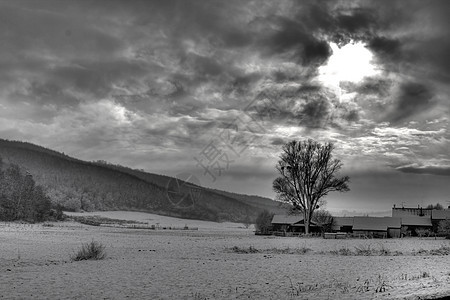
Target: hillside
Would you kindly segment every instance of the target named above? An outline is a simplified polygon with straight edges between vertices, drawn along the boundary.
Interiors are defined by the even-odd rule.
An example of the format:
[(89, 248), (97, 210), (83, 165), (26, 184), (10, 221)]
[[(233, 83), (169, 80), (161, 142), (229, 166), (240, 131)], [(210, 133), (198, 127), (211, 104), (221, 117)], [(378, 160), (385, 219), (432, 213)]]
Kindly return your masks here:
[[(283, 204), (268, 198), (263, 197), (255, 195), (248, 195), (235, 193), (214, 189), (203, 187), (199, 187), (202, 191), (206, 191), (215, 195), (220, 195), (229, 198), (237, 200), (245, 204), (255, 207), (259, 208), (266, 209), (275, 213), (282, 213), (286, 212), (287, 208), (287, 204)], [(122, 166), (115, 165), (104, 163), (99, 163), (107, 167), (131, 174), (140, 178), (144, 180), (155, 184), (162, 187), (166, 188), (169, 182), (175, 178), (173, 178), (168, 176), (144, 172), (140, 170), (133, 169)], [(190, 186), (195, 186), (195, 184), (189, 183)]]
[(261, 210), (266, 209), (277, 213), (282, 210), (277, 202), (262, 197), (242, 195), (203, 188), (192, 185), (185, 185), (171, 177), (149, 173), (120, 166), (103, 163), (87, 162), (70, 157), (64, 154), (29, 143), (4, 140), (0, 139), (0, 156), (5, 162), (18, 165), (30, 172), (38, 185), (43, 186), (53, 204), (61, 204), (65, 209), (74, 211), (83, 210), (87, 211), (100, 210), (129, 210), (150, 212), (162, 215), (204, 220), (221, 221), (243, 221), (249, 217), (253, 220)]

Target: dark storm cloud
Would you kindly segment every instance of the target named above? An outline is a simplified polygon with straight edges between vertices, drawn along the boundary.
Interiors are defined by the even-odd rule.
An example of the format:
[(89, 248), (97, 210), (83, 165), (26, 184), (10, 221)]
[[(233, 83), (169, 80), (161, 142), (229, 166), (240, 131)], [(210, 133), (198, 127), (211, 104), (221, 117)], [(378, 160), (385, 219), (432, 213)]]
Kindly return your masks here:
[[(175, 99), (188, 98), (196, 87), (213, 82), (216, 91), (223, 94), (234, 92), (245, 93), (245, 89), (252, 90), (250, 84), (268, 75), (259, 73), (251, 77), (238, 71), (240, 66), (234, 67), (229, 62), (241, 55), (233, 52), (231, 57), (221, 50), (240, 48), (244, 51), (251, 50), (264, 56), (277, 57), (305, 66), (316, 67), (325, 62), (332, 53), (327, 40), (338, 33), (347, 42), (349, 38), (365, 40), (382, 62), (391, 62), (395, 59), (407, 59), (401, 53), (404, 44), (410, 41), (387, 37), (394, 26), (413, 19), (400, 10), (398, 1), (392, 5), (358, 2), (354, 5), (340, 5), (323, 1), (282, 2), (276, 5), (266, 2), (258, 4), (229, 1), (187, 2), (183, 1), (139, 2), (124, 7), (122, 3), (114, 1), (108, 2), (88, 2), (92, 12), (98, 12), (102, 8), (139, 29), (134, 32), (131, 27), (123, 26), (112, 35), (107, 29), (109, 24), (114, 28), (118, 24), (113, 17), (94, 19), (89, 14), (79, 17), (83, 6), (72, 4), (66, 8), (60, 5), (45, 5), (40, 9), (32, 3), (25, 5), (7, 6), (3, 12), (14, 17), (6, 18), (8, 27), (13, 28), (17, 37), (11, 40), (10, 47), (24, 49), (34, 44), (40, 45), (59, 59), (63, 58), (73, 63), (73, 57), (77, 56), (77, 66), (59, 66), (47, 72), (61, 78), (62, 89), (68, 85), (97, 97), (107, 95), (113, 84), (130, 77), (143, 75), (145, 71), (173, 78), (178, 75), (182, 93), (171, 95)], [(174, 56), (170, 60), (174, 65), (172, 71), (145, 69), (150, 60), (143, 59), (136, 63), (124, 62), (116, 67), (104, 67), (113, 64), (119, 52), (127, 47), (126, 40), (148, 48), (150, 55), (155, 55), (154, 49), (165, 51), (169, 46)], [(294, 81), (303, 79), (282, 70), (273, 73), (277, 82)], [(193, 52), (183, 44), (186, 39), (207, 49), (201, 53)], [(307, 105), (302, 112), (307, 115), (316, 111), (316, 107), (326, 108), (321, 101)], [(277, 7), (290, 7), (289, 15)], [(251, 9), (262, 8), (260, 13), (251, 14)], [(145, 37), (151, 38), (151, 43), (141, 43)], [(190, 112), (189, 108), (181, 108), (180, 112)], [(415, 2), (412, 6), (427, 9)], [(378, 28), (382, 30), (381, 35), (375, 34)], [(127, 34), (124, 41), (119, 35)], [(40, 39), (41, 43), (35, 43), (36, 37)], [(161, 37), (154, 39), (159, 31)], [(43, 87), (47, 82), (40, 82)], [(160, 62), (158, 54), (155, 59)]]
[[(208, 40), (217, 47), (242, 47), (251, 43), (252, 39), (250, 33), (243, 27), (239, 23), (240, 19), (246, 12), (247, 7), (239, 1), (213, 1), (144, 1), (140, 3), (141, 8), (135, 7), (133, 23), (138, 26), (151, 28), (154, 26), (158, 27), (168, 33), (169, 38), (174, 45), (178, 44), (181, 39), (186, 38), (200, 39), (204, 38)], [(159, 27), (162, 23), (166, 26), (163, 28)]]
[(336, 21), (338, 27), (344, 31), (352, 34), (360, 32), (364, 32), (374, 24), (376, 20), (375, 16), (373, 12), (367, 9), (356, 8), (352, 10), (350, 14), (341, 14), (337, 16)]
[(67, 66), (62, 66), (51, 68), (43, 68), (39, 77), (32, 76), (23, 78), (22, 81), (26, 83), (22, 86), (15, 85), (15, 88), (8, 92), (8, 99), (13, 102), (17, 113), (16, 118), (23, 118), (47, 123), (63, 109), (68, 107), (77, 110), (80, 103), (87, 101), (97, 101), (110, 95), (113, 85), (125, 84), (131, 79), (144, 74), (144, 68), (136, 63), (117, 60), (108, 62), (105, 61), (93, 62), (89, 64), (82, 62)]
[(184, 63), (188, 66), (192, 67), (193, 71), (199, 76), (204, 76), (204, 79), (206, 79), (210, 76), (216, 76), (221, 74), (226, 68), (220, 64), (212, 58), (193, 54), (191, 54), (185, 59), (188, 60)]
[(280, 146), (285, 144), (286, 142), (286, 141), (280, 138), (272, 138), (271, 140), (271, 144), (276, 146)]
[(174, 146), (181, 147), (199, 147), (203, 144), (201, 143), (196, 144), (206, 133), (215, 128), (216, 123), (211, 121), (199, 122), (190, 118), (183, 117), (177, 118), (176, 122), (167, 122), (166, 126), (161, 126), (150, 128), (148, 123), (144, 122), (136, 125), (135, 131), (142, 134), (141, 139), (151, 139), (152, 143), (151, 144), (155, 146), (163, 146), (169, 140)]
[(388, 115), (386, 119), (394, 123), (397, 123), (404, 120), (409, 118), (420, 112), (422, 112), (430, 108), (434, 104), (432, 100), (433, 96), (433, 91), (427, 86), (423, 84), (415, 82), (407, 82), (400, 85), (399, 89), (398, 94), (395, 98), (395, 102), (392, 111)]
[(386, 97), (390, 94), (392, 86), (392, 80), (379, 77), (366, 77), (361, 84), (356, 84), (355, 88), (349, 90), (351, 91), (355, 91), (359, 94), (364, 95), (375, 95), (381, 97)]
[(106, 97), (113, 88), (112, 85), (116, 84), (120, 84), (133, 78), (143, 76), (151, 69), (137, 61), (129, 61), (117, 59), (116, 60), (102, 59), (104, 60), (90, 62), (86, 61), (76, 62), (70, 66), (63, 66), (52, 69), (48, 73), (51, 80), (59, 83), (63, 87), (68, 88), (68, 87), (83, 91), (98, 98)]
[[(271, 16), (264, 18), (264, 25), (259, 24), (260, 30), (266, 38), (257, 40), (263, 52), (296, 62), (301, 65), (314, 66), (325, 62), (331, 53), (319, 47), (311, 52), (315, 54), (309, 58), (307, 49), (308, 45), (319, 45), (322, 40), (317, 38), (321, 33), (342, 45), (353, 40), (367, 42), (367, 48), (374, 53), (376, 60), (387, 73), (396, 73), (400, 76), (412, 76), (411, 82), (401, 83), (396, 92), (393, 88), (395, 79), (386, 79), (382, 78), (368, 79), (354, 90), (357, 94), (380, 98), (371, 109), (378, 107), (378, 113), (389, 110), (386, 120), (396, 123), (414, 116), (419, 112), (433, 108), (438, 103), (432, 99), (436, 92), (434, 87), (428, 83), (430, 78), (422, 77), (425, 73), (437, 78), (444, 78), (450, 71), (446, 66), (450, 60), (443, 53), (447, 52), (446, 32), (442, 30), (448, 22), (445, 18), (432, 19), (431, 14), (443, 15), (435, 9), (441, 7), (440, 3), (423, 4), (414, 0), (411, 5), (417, 10), (411, 15), (400, 2), (394, 1), (391, 6), (386, 3), (376, 3), (361, 1), (359, 6), (338, 7), (320, 2), (313, 4), (308, 2), (297, 6), (298, 11), (293, 13), (294, 17)], [(311, 128), (323, 127), (324, 122), (330, 123), (330, 113), (336, 111), (332, 99), (326, 98), (319, 100), (313, 97), (313, 100), (307, 101), (300, 111), (291, 107), (279, 116), (300, 120), (301, 125)], [(273, 78), (277, 83), (299, 80), (299, 76), (294, 76), (282, 71), (274, 71)], [(354, 122), (360, 119), (358, 109), (346, 108), (340, 115), (345, 120)], [(423, 16), (428, 16), (429, 36), (424, 32), (417, 34), (411, 26), (422, 21)], [(394, 93), (393, 105), (386, 107), (381, 106), (393, 91)], [(304, 16), (308, 13), (315, 16), (315, 22)], [(441, 5), (445, 12), (449, 5)], [(258, 18), (253, 23), (261, 22)]]
[(426, 75), (434, 79), (447, 83), (450, 78), (450, 59), (448, 55), (450, 48), (450, 42), (448, 38), (448, 28), (450, 28), (450, 20), (448, 17), (450, 13), (450, 2), (446, 1), (419, 1), (417, 5), (418, 12), (414, 21), (423, 28), (417, 28), (418, 32), (412, 32), (410, 37), (405, 40), (405, 54), (402, 58), (414, 65), (420, 65), (417, 71), (423, 73), (417, 75)]
[(238, 95), (245, 95), (249, 92), (248, 91), (252, 89), (254, 84), (259, 80), (262, 78), (263, 74), (256, 73), (256, 72), (248, 74), (241, 73), (237, 72), (235, 72), (235, 74), (234, 79), (230, 80), (230, 81), (225, 91), (228, 94), (235, 93)]
[(359, 111), (354, 109), (347, 112), (344, 117), (345, 119), (346, 120), (350, 122), (355, 122), (359, 120), (360, 119), (359, 112)]
[(413, 166), (402, 166), (404, 167), (400, 167), (396, 168), (397, 170), (405, 173), (422, 174), (434, 175), (443, 176), (450, 176), (450, 167), (446, 166), (423, 166), (419, 167)]
[(267, 38), (260, 41), (262, 47), (266, 49), (268, 56), (279, 55), (289, 60), (293, 60), (299, 64), (306, 66), (320, 66), (331, 56), (332, 51), (329, 45), (326, 41), (315, 38), (312, 32), (302, 24), (285, 18), (278, 17), (274, 17), (263, 21), (275, 26), (275, 30), (270, 31), (269, 26), (267, 36)]
[(252, 115), (254, 119), (292, 126), (299, 126), (310, 130), (332, 128), (340, 128), (346, 122), (354, 122), (360, 119), (358, 111), (352, 103), (340, 102), (333, 91), (320, 85), (307, 83), (300, 86), (294, 86), (282, 84), (272, 85), (259, 93), (255, 100), (251, 105), (248, 113)]
[(330, 104), (328, 100), (324, 97), (312, 97), (309, 101), (305, 103), (297, 118), (299, 119), (299, 123), (309, 128), (320, 128), (329, 125), (325, 123), (329, 120), (330, 114)]
[(334, 26), (331, 36), (334, 41), (339, 45), (342, 46), (350, 42), (364, 39), (368, 36), (370, 36), (370, 32), (375, 23), (377, 19), (375, 14), (372, 10), (366, 9), (357, 8), (344, 11), (338, 11), (335, 19)]
[(371, 38), (368, 43), (367, 48), (373, 51), (378, 57), (382, 61), (395, 61), (401, 58), (402, 54), (401, 49), (401, 44), (400, 40), (396, 39), (392, 39), (384, 37), (380, 37), (376, 36), (378, 37)]
[(2, 2), (0, 13), (0, 18), (2, 21), (2, 27), (6, 29), (0, 32), (3, 42), (0, 48), (1, 53), (16, 56), (25, 55), (31, 58), (43, 54), (63, 55), (67, 58), (78, 58), (86, 56), (100, 58), (107, 53), (110, 54), (121, 49), (123, 45), (122, 41), (104, 31), (100, 30), (88, 23), (84, 23), (82, 19), (80, 21), (79, 16), (62, 13), (51, 12), (44, 9), (30, 9), (26, 7), (25, 3), (31, 4), (31, 2), (6, 3)]
[(360, 35), (359, 39), (366, 42), (368, 47), (376, 56), (377, 62), (384, 66), (385, 70), (389, 72), (398, 72), (416, 77), (421, 77), (427, 74), (426, 79), (436, 79), (446, 83), (450, 77), (450, 60), (447, 54), (450, 50), (450, 43), (448, 37), (448, 30), (450, 23), (448, 16), (450, 12), (450, 2), (443, 0), (435, 1), (408, 1), (406, 10), (404, 1), (381, 1), (361, 2), (370, 12), (370, 22), (366, 21), (358, 22), (360, 28), (365, 34)]

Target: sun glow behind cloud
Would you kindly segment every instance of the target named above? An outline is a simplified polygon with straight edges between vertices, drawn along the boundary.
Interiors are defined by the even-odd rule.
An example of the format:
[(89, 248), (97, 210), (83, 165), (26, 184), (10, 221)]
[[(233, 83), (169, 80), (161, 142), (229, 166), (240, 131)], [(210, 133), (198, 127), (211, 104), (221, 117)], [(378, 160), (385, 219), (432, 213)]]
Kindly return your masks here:
[(358, 43), (348, 44), (340, 48), (334, 43), (330, 43), (330, 47), (332, 48), (333, 52), (326, 65), (319, 68), (319, 80), (338, 87), (341, 81), (359, 82), (365, 77), (377, 75), (381, 72), (372, 64), (373, 55), (370, 50), (367, 49), (363, 43), (359, 42)]

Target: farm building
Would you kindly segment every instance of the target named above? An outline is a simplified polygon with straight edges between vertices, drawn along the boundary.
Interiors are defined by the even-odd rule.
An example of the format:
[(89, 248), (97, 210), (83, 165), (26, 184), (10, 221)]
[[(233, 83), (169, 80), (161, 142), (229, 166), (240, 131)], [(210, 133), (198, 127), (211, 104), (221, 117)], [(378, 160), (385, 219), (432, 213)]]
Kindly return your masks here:
[(353, 228), (352, 228), (354, 236), (380, 237), (384, 238), (389, 237), (400, 237), (401, 229), (401, 219), (392, 217), (353, 217)]
[(345, 232), (349, 233), (352, 232), (353, 224), (353, 217), (333, 217), (334, 221), (332, 229), (335, 232)]
[(392, 209), (392, 217), (416, 216), (424, 217), (425, 216), (431, 217), (432, 211), (432, 209), (428, 208), (423, 208), (419, 206), (417, 208), (405, 207), (397, 207), (394, 205)]
[(434, 210), (432, 211), (431, 220), (433, 226), (433, 230), (436, 231), (438, 227), (440, 222), (447, 219), (450, 220), (450, 209), (445, 209), (447, 210)]
[(432, 210), (431, 219), (434, 220), (439, 221), (447, 219), (450, 219), (450, 209), (447, 209), (443, 210)]
[[(436, 232), (439, 222), (446, 219), (450, 219), (450, 209), (440, 210), (417, 208), (396, 208), (395, 205), (392, 211), (392, 217), (364, 217), (360, 216), (350, 217), (334, 217), (333, 221), (332, 231), (334, 235), (341, 233), (353, 234), (356, 237), (366, 237), (397, 238), (406, 235), (416, 236), (419, 231), (428, 230)], [(305, 232), (303, 217), (302, 215), (274, 215), (271, 223), (275, 234), (284, 233), (281, 235), (286, 235)], [(311, 222), (310, 232), (320, 232), (320, 227), (316, 224)]]
[(431, 218), (428, 216), (429, 217), (411, 216), (405, 216), (401, 218), (402, 231), (407, 233), (409, 235), (415, 235), (417, 234), (417, 230), (429, 230), (431, 231), (433, 227)]
[[(284, 232), (305, 232), (304, 217), (301, 215), (274, 215), (271, 224), (272, 222), (273, 231)], [(310, 232), (318, 232), (319, 230), (317, 225), (313, 222), (311, 222), (310, 227)]]

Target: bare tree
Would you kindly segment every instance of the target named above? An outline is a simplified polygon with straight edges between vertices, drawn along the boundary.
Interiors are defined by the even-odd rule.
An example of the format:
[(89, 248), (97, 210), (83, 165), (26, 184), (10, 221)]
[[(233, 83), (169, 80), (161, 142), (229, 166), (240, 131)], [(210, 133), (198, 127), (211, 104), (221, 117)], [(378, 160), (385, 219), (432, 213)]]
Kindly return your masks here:
[(320, 228), (322, 233), (327, 232), (332, 232), (335, 221), (333, 217), (328, 211), (320, 209), (321, 210), (316, 210), (313, 214), (312, 219)]
[(256, 230), (263, 234), (267, 233), (270, 229), (272, 225), (271, 222), (273, 218), (274, 214), (269, 212), (268, 210), (263, 210), (257, 217), (255, 221), (255, 226)]
[(333, 159), (332, 152), (334, 148), (333, 143), (326, 143), (323, 145), (311, 139), (302, 142), (292, 141), (283, 146), (281, 155), (276, 167), (280, 175), (273, 183), (273, 189), (277, 194), (279, 200), (290, 203), (304, 214), (305, 233), (309, 233), (310, 222), (314, 212), (317, 209), (324, 203), (323, 199), (329, 192), (336, 191), (344, 192), (349, 191), (349, 176), (339, 177), (335, 177), (342, 166), (341, 160)]

